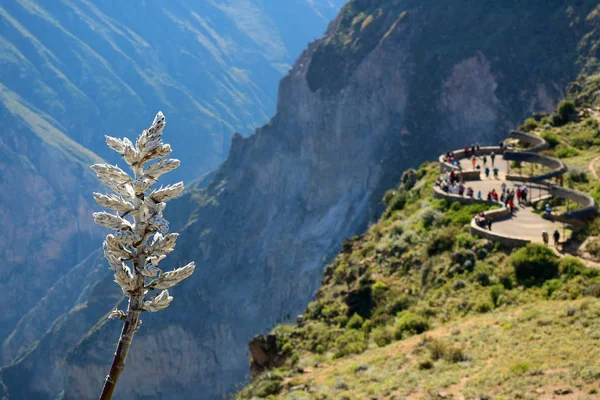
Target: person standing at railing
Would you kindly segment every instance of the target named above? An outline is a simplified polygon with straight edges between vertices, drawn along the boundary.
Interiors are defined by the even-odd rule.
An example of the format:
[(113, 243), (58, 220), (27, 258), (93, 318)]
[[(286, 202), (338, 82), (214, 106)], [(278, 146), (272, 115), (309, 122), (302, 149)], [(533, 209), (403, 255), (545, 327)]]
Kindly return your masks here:
[(558, 246), (560, 238), (560, 234), (558, 230), (559, 229), (555, 229), (554, 234), (553, 232), (554, 246), (558, 248)]
[(492, 167), (494, 167), (495, 160), (496, 154), (495, 156), (495, 152), (492, 151), (490, 156), (491, 162)]
[(548, 245), (549, 237), (548, 238), (548, 234), (545, 230), (543, 231), (542, 232), (542, 238), (545, 245)]

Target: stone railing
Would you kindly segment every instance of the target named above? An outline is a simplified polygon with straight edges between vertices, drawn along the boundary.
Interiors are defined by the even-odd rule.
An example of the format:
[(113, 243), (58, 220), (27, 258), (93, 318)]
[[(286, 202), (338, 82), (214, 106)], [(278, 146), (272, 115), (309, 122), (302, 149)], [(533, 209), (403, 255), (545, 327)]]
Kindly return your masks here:
[[(507, 180), (535, 182), (542, 182), (562, 175), (569, 170), (563, 162), (555, 158), (536, 153), (549, 148), (549, 144), (543, 139), (537, 136), (522, 132), (512, 131), (510, 137), (515, 138), (524, 143), (533, 146), (526, 152), (515, 152), (505, 151), (504, 156), (505, 160), (540, 164), (551, 169), (548, 173), (527, 177), (509, 174), (506, 176)], [(570, 223), (580, 223), (596, 216), (598, 212), (598, 207), (594, 199), (590, 196), (584, 193), (571, 189), (555, 185), (549, 185), (548, 190), (553, 197), (565, 198), (578, 204), (581, 208), (558, 215), (554, 215), (550, 217), (553, 220)]]
[(498, 205), (502, 204), (497, 202), (484, 200), (479, 200), (475, 197), (462, 196), (457, 194), (448, 193), (444, 191), (438, 186), (434, 186), (433, 192), (433, 197), (437, 199), (445, 199), (452, 202), (458, 202), (462, 204), (466, 204), (467, 205), (477, 203), (482, 203), (490, 205)]
[[(475, 151), (476, 156), (490, 155), (493, 152), (497, 154), (501, 154), (501, 147), (497, 146), (487, 146), (485, 147), (480, 147), (480, 149)], [(444, 154), (439, 157), (440, 169), (442, 173), (449, 172), (453, 170), (456, 172), (460, 168), (445, 161), (446, 155)], [(460, 150), (454, 151), (454, 160), (459, 161), (467, 158), (464, 150)]]
[(550, 148), (550, 145), (543, 139), (535, 135), (523, 132), (517, 131), (511, 131), (509, 137), (515, 139), (519, 140), (520, 142), (532, 147), (527, 149), (527, 152), (536, 153)]
[(523, 176), (512, 174), (507, 174), (506, 179), (516, 181), (541, 182), (560, 176), (567, 172), (568, 168), (560, 160), (547, 156), (529, 152), (521, 152), (505, 151), (503, 155), (506, 161), (512, 161), (532, 163), (539, 164), (551, 169), (551, 171), (541, 174), (530, 176)]
[[(470, 226), (470, 230), (472, 235), (498, 242), (507, 247), (522, 247), (531, 242), (530, 240), (501, 234), (485, 228), (478, 225), (475, 218), (472, 218)], [(512, 217), (511, 213), (505, 206), (500, 209), (484, 212), (485, 220), (492, 220), (493, 222), (507, 219)]]
[(567, 199), (576, 203), (581, 207), (578, 209), (566, 212), (553, 219), (559, 220), (562, 222), (581, 221), (585, 221), (595, 217), (598, 212), (598, 207), (593, 197), (587, 194), (571, 189), (554, 185), (549, 188), (549, 192), (552, 196)]
[[(475, 152), (476, 156), (489, 155), (493, 152), (503, 155), (504, 160), (539, 164), (549, 168), (549, 172), (532, 176), (524, 176), (508, 174), (505, 179), (515, 181), (525, 181), (535, 183), (545, 183), (546, 180), (563, 175), (568, 169), (563, 162), (555, 158), (544, 155), (538, 153), (549, 148), (549, 144), (543, 139), (537, 136), (517, 131), (512, 131), (509, 136), (530, 147), (524, 152), (510, 151), (497, 146), (482, 147)], [(558, 215), (548, 217), (554, 220), (568, 223), (575, 225), (593, 218), (598, 214), (598, 206), (593, 198), (585, 193), (555, 185), (546, 184), (548, 193), (535, 201), (542, 200), (550, 196), (568, 199), (578, 204), (581, 208)], [(510, 247), (523, 247), (531, 241), (513, 236), (503, 235), (478, 226), (474, 217), (471, 222), (471, 233), (480, 237), (489, 239)], [(483, 203), (491, 205), (500, 203), (443, 192), (441, 188), (435, 186), (433, 197), (463, 204)], [(480, 170), (463, 170), (457, 166), (445, 162), (445, 154), (439, 157), (440, 169), (442, 173), (453, 171), (458, 174), (463, 181), (480, 179)], [(510, 211), (502, 205), (501, 209), (484, 212), (486, 219), (494, 221), (511, 218)], [(464, 150), (456, 150), (453, 157), (457, 161), (467, 158)]]

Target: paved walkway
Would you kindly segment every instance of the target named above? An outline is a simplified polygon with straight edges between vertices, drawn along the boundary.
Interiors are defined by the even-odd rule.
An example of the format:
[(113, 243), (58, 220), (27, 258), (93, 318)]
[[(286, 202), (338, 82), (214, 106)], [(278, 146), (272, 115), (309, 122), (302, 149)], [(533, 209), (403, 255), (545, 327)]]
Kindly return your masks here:
[[(559, 222), (551, 221), (542, 218), (541, 215), (534, 213), (532, 208), (524, 206), (516, 206), (513, 217), (509, 219), (494, 222), (492, 226), (492, 231), (508, 236), (532, 241), (542, 243), (542, 231), (546, 230), (550, 237), (550, 242), (552, 242), (552, 234), (557, 228), (561, 235), (561, 242), (565, 239), (563, 236), (563, 224)], [(508, 189), (516, 189), (521, 184), (520, 182), (508, 181), (505, 178), (507, 170), (507, 163), (501, 155), (496, 155), (495, 165), (499, 170), (499, 177), (494, 179), (492, 171), (489, 178), (485, 177), (484, 168), (480, 158), (476, 159), (482, 167), (481, 180), (467, 181), (464, 183), (466, 187), (472, 187), (476, 196), (478, 191), (481, 190), (483, 199), (487, 198), (487, 193), (494, 188), (500, 195), (502, 191), (501, 186), (503, 182), (506, 183)], [(545, 190), (540, 188), (540, 186), (528, 184), (529, 190), (529, 198), (534, 199), (549, 193)], [(464, 171), (473, 171), (471, 160), (461, 160), (461, 166)], [(488, 156), (487, 165), (492, 170), (490, 157)], [(569, 235), (568, 229), (565, 234)]]

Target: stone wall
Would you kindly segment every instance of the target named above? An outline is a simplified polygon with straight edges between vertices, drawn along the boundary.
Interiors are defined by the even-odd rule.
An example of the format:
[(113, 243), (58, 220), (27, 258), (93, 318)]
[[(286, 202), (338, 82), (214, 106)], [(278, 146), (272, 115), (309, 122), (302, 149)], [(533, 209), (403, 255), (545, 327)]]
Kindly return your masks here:
[[(477, 157), (485, 155), (490, 155), (493, 151), (497, 154), (501, 154), (501, 148), (498, 146), (488, 146), (484, 147), (480, 147), (480, 149), (475, 151)], [(458, 167), (444, 161), (446, 156), (447, 155), (443, 154), (439, 157), (440, 169), (442, 173), (449, 172), (453, 170), (458, 170)], [(464, 150), (454, 150), (454, 156), (457, 161), (459, 161), (467, 158)]]
[(506, 178), (509, 180), (535, 182), (541, 182), (561, 175), (567, 172), (567, 167), (559, 160), (548, 156), (527, 152), (518, 152), (506, 151), (504, 154), (504, 159), (508, 161), (515, 161), (540, 164), (549, 168), (551, 168), (551, 171), (546, 173), (532, 176), (523, 176), (508, 174)]
[(560, 216), (566, 221), (573, 220), (584, 221), (597, 215), (598, 207), (593, 197), (584, 193), (571, 189), (554, 185), (550, 189), (550, 194), (555, 197), (564, 198), (579, 204), (582, 208), (564, 213)]
[(531, 146), (531, 147), (527, 149), (527, 152), (536, 153), (547, 149), (551, 146), (543, 139), (535, 135), (523, 132), (517, 131), (510, 131), (510, 138), (516, 139), (525, 144)]
[(435, 186), (433, 190), (433, 197), (437, 199), (445, 199), (452, 202), (458, 202), (462, 204), (467, 205), (477, 203), (481, 203), (491, 205), (501, 205), (501, 203), (496, 202), (492, 201), (482, 200), (478, 200), (473, 197), (461, 196), (457, 194), (452, 194), (444, 192), (439, 186)]

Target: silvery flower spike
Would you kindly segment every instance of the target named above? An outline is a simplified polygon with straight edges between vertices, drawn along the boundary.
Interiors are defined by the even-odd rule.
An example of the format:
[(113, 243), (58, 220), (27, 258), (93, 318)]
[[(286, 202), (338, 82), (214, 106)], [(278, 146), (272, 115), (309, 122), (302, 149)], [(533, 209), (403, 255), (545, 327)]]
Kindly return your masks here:
[[(141, 323), (140, 316), (143, 311), (158, 312), (168, 307), (173, 299), (167, 290), (191, 276), (195, 269), (193, 262), (183, 267), (164, 273), (157, 265), (174, 249), (178, 234), (168, 233), (169, 224), (162, 214), (165, 208), (165, 202), (181, 194), (184, 189), (182, 182), (156, 189), (152, 187), (161, 176), (180, 166), (180, 160), (166, 158), (172, 151), (170, 145), (162, 143), (162, 135), (166, 122), (163, 114), (159, 111), (150, 127), (142, 132), (135, 143), (126, 138), (122, 139), (106, 136), (107, 146), (120, 154), (131, 169), (132, 176), (116, 166), (101, 163), (91, 166), (101, 182), (113, 192), (108, 194), (94, 193), (94, 198), (98, 204), (112, 212), (98, 212), (93, 215), (95, 223), (113, 230), (103, 242), (104, 255), (114, 273), (114, 280), (129, 299), (127, 311), (115, 309), (110, 312), (109, 318), (125, 321), (109, 374), (106, 378), (100, 400), (111, 399), (126, 359), (134, 335)], [(145, 298), (153, 290), (162, 290), (159, 294)]]

